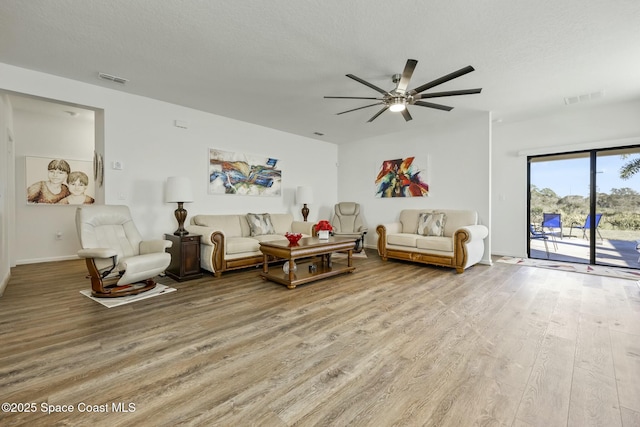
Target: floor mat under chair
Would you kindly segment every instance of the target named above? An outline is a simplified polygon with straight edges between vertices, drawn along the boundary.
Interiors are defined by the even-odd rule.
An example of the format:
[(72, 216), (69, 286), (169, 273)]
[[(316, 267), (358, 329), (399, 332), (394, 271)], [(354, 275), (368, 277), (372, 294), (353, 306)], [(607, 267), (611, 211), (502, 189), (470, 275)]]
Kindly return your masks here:
[(139, 301), (150, 298), (167, 294), (176, 291), (177, 289), (160, 283), (161, 281), (170, 282), (170, 280), (165, 278), (156, 279), (157, 284), (155, 288), (140, 294), (120, 297), (104, 298), (96, 298), (91, 295), (91, 289), (82, 290), (80, 293), (108, 308), (111, 308)]
[(499, 262), (517, 265), (537, 267), (556, 270), (597, 275), (611, 277), (633, 280), (637, 281), (640, 280), (640, 270), (618, 268), (606, 266), (550, 261), (545, 260), (514, 257), (502, 257), (496, 261)]

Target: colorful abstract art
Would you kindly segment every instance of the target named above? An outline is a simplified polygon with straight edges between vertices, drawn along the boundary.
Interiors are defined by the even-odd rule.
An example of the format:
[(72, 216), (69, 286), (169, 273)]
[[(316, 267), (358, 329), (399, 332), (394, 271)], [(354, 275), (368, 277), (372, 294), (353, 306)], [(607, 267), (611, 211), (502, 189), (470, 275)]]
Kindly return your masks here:
[(253, 155), (224, 151), (216, 149), (209, 149), (209, 194), (226, 194), (256, 196), (281, 196), (281, 170), (277, 168), (278, 159)]
[(416, 166), (414, 162), (415, 157), (408, 157), (403, 159), (387, 160), (383, 161), (375, 180), (376, 192), (376, 197), (382, 198), (403, 197), (426, 197), (429, 193), (429, 187), (428, 183), (424, 181), (424, 170)]

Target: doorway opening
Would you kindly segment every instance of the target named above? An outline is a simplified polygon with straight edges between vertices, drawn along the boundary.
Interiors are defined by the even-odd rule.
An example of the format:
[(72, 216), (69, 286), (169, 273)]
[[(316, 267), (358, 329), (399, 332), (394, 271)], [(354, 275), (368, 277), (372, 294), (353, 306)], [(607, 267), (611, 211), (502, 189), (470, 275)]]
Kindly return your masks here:
[[(12, 188), (11, 197), (6, 199), (9, 209), (15, 215), (6, 219), (9, 232), (8, 241), (11, 266), (47, 261), (54, 261), (77, 258), (78, 243), (74, 219), (75, 207), (69, 202), (67, 206), (55, 203), (29, 203), (28, 187), (39, 179), (31, 176), (29, 170), (41, 173), (42, 169), (28, 168), (36, 162), (45, 159), (65, 159), (71, 164), (88, 164), (88, 170), (78, 169), (95, 182), (95, 158), (104, 152), (104, 110), (68, 102), (9, 91), (1, 91), (8, 99), (11, 112), (13, 134), (15, 142), (14, 147), (7, 160), (13, 167), (9, 184)], [(90, 195), (98, 205), (104, 203), (104, 186), (93, 184)], [(36, 246), (25, 244), (36, 240), (41, 243)]]

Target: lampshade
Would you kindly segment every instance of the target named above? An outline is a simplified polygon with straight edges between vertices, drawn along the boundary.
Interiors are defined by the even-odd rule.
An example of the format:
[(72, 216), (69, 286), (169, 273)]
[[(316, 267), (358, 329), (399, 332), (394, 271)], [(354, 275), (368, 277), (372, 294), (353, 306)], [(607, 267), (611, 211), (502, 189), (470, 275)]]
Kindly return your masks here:
[(309, 204), (313, 203), (313, 194), (312, 187), (306, 186), (298, 186), (296, 192), (296, 203), (299, 204)]
[(188, 177), (175, 176), (167, 178), (165, 197), (165, 202), (193, 202), (193, 196), (190, 181)]

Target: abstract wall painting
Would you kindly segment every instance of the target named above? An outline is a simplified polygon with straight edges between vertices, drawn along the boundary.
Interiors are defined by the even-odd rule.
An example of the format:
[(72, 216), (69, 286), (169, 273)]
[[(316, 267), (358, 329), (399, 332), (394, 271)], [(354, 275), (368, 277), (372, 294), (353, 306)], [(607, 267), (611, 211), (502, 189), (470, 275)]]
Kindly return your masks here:
[[(419, 167), (415, 161), (415, 157), (408, 157), (403, 159), (386, 160), (382, 162), (375, 180), (376, 192), (376, 197), (380, 198), (405, 197), (425, 197), (429, 195), (429, 185), (425, 167)], [(428, 163), (425, 160), (424, 164)]]
[(281, 196), (281, 170), (277, 167), (278, 159), (268, 157), (225, 151), (211, 148), (209, 152), (209, 194), (216, 195), (224, 194), (252, 196)]

